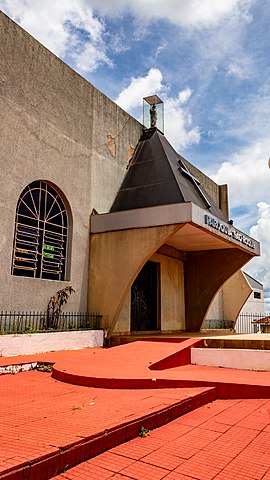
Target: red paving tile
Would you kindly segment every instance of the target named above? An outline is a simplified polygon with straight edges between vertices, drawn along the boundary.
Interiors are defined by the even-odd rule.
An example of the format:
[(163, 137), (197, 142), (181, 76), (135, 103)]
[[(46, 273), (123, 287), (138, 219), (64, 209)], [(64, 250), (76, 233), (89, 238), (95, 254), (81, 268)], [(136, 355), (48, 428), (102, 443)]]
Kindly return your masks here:
[(189, 365), (190, 348), (203, 340), (198, 338), (184, 340), (180, 343), (145, 341), (138, 341), (109, 349), (101, 349), (95, 352), (87, 352), (73, 359), (71, 358), (57, 361), (53, 370), (53, 376), (59, 380), (75, 384), (94, 387), (111, 388), (154, 388), (175, 388), (199, 386), (209, 386), (216, 387), (218, 398), (270, 398), (270, 372), (260, 372), (213, 367)]
[[(144, 457), (143, 458), (143, 462), (147, 463), (164, 468), (170, 471), (172, 471), (176, 469), (181, 463), (181, 461), (178, 456), (173, 455), (172, 451), (173, 451), (172, 447), (171, 446), (169, 451), (165, 451), (160, 449), (149, 454)], [(182, 462), (184, 462), (183, 458)]]
[[(147, 437), (134, 439), (84, 463), (86, 478), (92, 479), (91, 469), (95, 465), (103, 469), (104, 474), (111, 475), (103, 478), (122, 479), (126, 478), (139, 480), (152, 479), (181, 480), (270, 480), (270, 457), (269, 453), (270, 443), (269, 432), (262, 426), (260, 431), (246, 427), (229, 426), (226, 432), (218, 431), (212, 432), (208, 430), (208, 422), (206, 412), (211, 409), (213, 417), (217, 424), (224, 421), (225, 413), (232, 414), (232, 407), (235, 414), (246, 411), (246, 421), (256, 413), (258, 420), (270, 407), (270, 400), (241, 400), (233, 402), (225, 400), (217, 400), (209, 405), (202, 406), (197, 410), (186, 415), (150, 432)], [(63, 479), (66, 474), (69, 480), (80, 480), (78, 466), (59, 476), (57, 480)], [(186, 432), (181, 422), (188, 416), (190, 421), (192, 416), (196, 417), (194, 424), (199, 422), (199, 417), (206, 420), (198, 426), (187, 426)], [(164, 435), (164, 441), (162, 446), (161, 440)], [(127, 461), (132, 462), (126, 466)]]
[[(123, 385), (130, 386), (128, 375), (139, 384), (143, 380), (151, 381), (151, 389), (101, 389), (64, 383), (51, 378), (50, 374), (33, 371), (16, 375), (1, 375), (0, 380), (0, 478), (4, 480), (48, 480), (59, 472), (65, 472), (54, 478), (73, 480), (113, 478), (129, 479), (206, 480), (270, 480), (270, 400), (266, 397), (270, 389), (270, 373), (238, 371), (188, 365), (175, 368), (180, 344), (157, 344), (138, 342), (144, 345), (132, 347), (124, 364), (122, 354), (118, 356), (113, 353), (115, 363), (109, 361), (108, 352), (123, 352), (120, 346), (110, 350), (88, 350), (73, 352), (60, 352), (17, 358), (17, 363), (41, 361), (71, 366), (74, 371), (81, 365), (82, 374), (86, 374), (93, 367), (100, 365), (99, 375), (109, 371), (103, 361), (106, 355), (112, 374), (119, 371), (120, 362), (125, 365), (122, 375)], [(178, 388), (156, 388), (162, 379), (178, 382)], [(195, 385), (216, 385), (217, 393), (223, 398), (230, 396), (235, 398), (215, 400), (215, 389), (193, 388)], [(173, 368), (145, 371), (145, 362), (152, 367), (155, 362), (162, 369), (166, 363)], [(144, 439), (137, 436), (142, 425), (153, 430)], [(0, 364), (12, 364), (14, 360), (1, 358)], [(243, 399), (250, 391), (253, 398)], [(129, 437), (134, 439), (124, 443)], [(264, 398), (258, 398), (261, 392)]]
[(90, 353), (92, 354), (101, 348), (86, 348), (82, 350), (65, 350), (53, 352), (48, 352), (36, 354), (23, 355), (15, 356), (4, 357), (0, 357), (0, 367), (10, 365), (17, 365), (30, 363), (35, 362), (41, 362), (54, 363), (57, 361), (70, 358), (70, 357), (75, 358), (83, 354)]
[(111, 471), (116, 473), (121, 471), (125, 468), (131, 465), (135, 462), (135, 460), (125, 457), (109, 451), (107, 451), (102, 454), (95, 457), (86, 462), (90, 465), (98, 466), (102, 468), (105, 468)]
[(195, 478), (189, 475), (188, 476), (177, 472), (176, 471), (172, 471), (174, 472), (170, 472), (166, 477), (165, 476), (166, 480), (191, 480)]
[[(175, 390), (171, 389), (153, 390), (139, 390), (133, 391), (97, 389), (66, 384), (53, 379), (49, 373), (42, 373), (35, 370), (14, 375), (1, 375), (0, 380), (0, 478), (7, 472), (29, 464), (39, 464), (43, 472), (50, 467), (45, 457), (56, 455), (58, 463), (55, 467), (57, 473), (59, 465), (63, 470), (66, 465), (72, 466), (113, 446), (137, 435), (144, 421), (148, 421), (151, 427), (165, 423), (181, 414), (181, 407), (185, 413), (189, 401), (189, 408), (196, 408), (199, 395), (202, 402), (209, 401), (215, 398), (215, 390), (202, 388)], [(35, 478), (25, 477), (29, 480), (43, 480), (38, 472)], [(209, 399), (205, 396), (209, 392)], [(31, 471), (35, 472), (32, 465)], [(158, 443), (155, 448), (161, 445)]]

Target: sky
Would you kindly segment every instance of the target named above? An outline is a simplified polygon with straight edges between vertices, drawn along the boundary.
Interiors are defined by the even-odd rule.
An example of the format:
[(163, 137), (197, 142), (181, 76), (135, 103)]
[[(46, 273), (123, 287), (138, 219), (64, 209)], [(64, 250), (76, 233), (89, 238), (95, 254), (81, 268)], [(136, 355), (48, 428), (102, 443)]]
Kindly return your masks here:
[(164, 101), (165, 115), (165, 135), (179, 153), (219, 184), (227, 183), (229, 187), (230, 214), (235, 226), (261, 242), (261, 257), (254, 259), (245, 266), (245, 271), (264, 284), (267, 301), (266, 310), (270, 311), (270, 171), (268, 162), (270, 155), (270, 52), (270, 0), (40, 0), (0, 0), (0, 9), (14, 20), (50, 50), (134, 117), (142, 122), (142, 98), (155, 93)]

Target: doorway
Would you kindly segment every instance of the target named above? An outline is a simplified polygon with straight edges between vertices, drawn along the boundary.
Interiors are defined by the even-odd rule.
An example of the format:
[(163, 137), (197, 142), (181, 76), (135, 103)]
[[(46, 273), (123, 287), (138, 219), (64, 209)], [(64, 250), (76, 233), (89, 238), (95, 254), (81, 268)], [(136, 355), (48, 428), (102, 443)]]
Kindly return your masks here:
[(159, 263), (148, 261), (141, 270), (134, 282), (131, 288), (131, 331), (147, 331), (160, 330), (160, 267)]

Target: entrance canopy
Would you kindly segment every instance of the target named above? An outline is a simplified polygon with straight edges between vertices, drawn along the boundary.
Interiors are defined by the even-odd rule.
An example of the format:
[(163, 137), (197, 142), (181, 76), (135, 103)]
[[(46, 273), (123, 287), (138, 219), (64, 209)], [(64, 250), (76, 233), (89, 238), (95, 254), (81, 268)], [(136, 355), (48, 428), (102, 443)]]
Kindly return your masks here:
[(258, 242), (224, 221), (219, 219), (209, 212), (190, 202), (167, 205), (112, 212), (105, 214), (91, 216), (90, 233), (91, 233), (90, 252), (89, 309), (103, 313), (104, 325), (110, 334), (112, 332), (127, 292), (143, 266), (158, 250), (165, 246), (171, 249), (172, 255), (180, 255), (184, 263), (185, 285), (185, 304), (186, 326), (187, 330), (199, 331), (208, 307), (212, 299), (222, 284), (253, 257), (259, 255), (260, 251)]

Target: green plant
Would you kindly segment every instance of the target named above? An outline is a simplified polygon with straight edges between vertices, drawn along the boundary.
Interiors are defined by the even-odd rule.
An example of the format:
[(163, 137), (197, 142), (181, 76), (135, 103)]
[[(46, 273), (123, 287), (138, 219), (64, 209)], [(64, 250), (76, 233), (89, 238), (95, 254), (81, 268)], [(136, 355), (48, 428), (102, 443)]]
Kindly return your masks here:
[(37, 330), (33, 328), (30, 324), (28, 324), (25, 326), (25, 330), (22, 332), (25, 334), (29, 334), (38, 332), (37, 331)]
[(60, 316), (62, 312), (62, 308), (67, 302), (71, 294), (76, 292), (75, 291), (72, 286), (69, 285), (64, 288), (57, 291), (55, 295), (50, 298), (47, 308), (47, 312), (45, 324), (45, 329), (51, 329), (56, 330), (59, 325)]
[(143, 426), (142, 425), (138, 435), (142, 438), (146, 437), (147, 435), (148, 437), (149, 432), (150, 431)]

